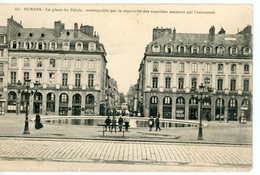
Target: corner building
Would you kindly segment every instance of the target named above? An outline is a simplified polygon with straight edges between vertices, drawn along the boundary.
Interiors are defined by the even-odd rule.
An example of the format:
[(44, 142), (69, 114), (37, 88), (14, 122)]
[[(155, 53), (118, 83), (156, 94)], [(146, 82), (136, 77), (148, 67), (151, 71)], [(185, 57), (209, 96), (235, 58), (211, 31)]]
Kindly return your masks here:
[(60, 21), (54, 22), (54, 28), (24, 28), (21, 23), (16, 22), (12, 17), (7, 20), (7, 24), (8, 60), (8, 81), (6, 93), (6, 111), (14, 113), (25, 113), (25, 97), (23, 93), (19, 94), (17, 88), (17, 83), (19, 80), (23, 83), (26, 78), (31, 79), (31, 87), (33, 88), (33, 82), (37, 81), (41, 83), (38, 92), (31, 96), (30, 101), (29, 113), (34, 113), (37, 107), (41, 114), (56, 115), (98, 115), (106, 109), (104, 103), (105, 99), (106, 63), (106, 53), (103, 44), (99, 42), (99, 37), (94, 30), (93, 26), (83, 25), (79, 27), (77, 23), (74, 24), (74, 29), (66, 29), (64, 24)]
[(253, 85), (252, 81), (252, 69), (253, 65), (252, 56), (253, 56), (251, 26), (249, 25), (236, 34), (227, 34), (223, 28), (216, 34), (214, 26), (210, 27), (209, 32), (204, 34), (182, 33), (176, 33), (176, 29), (153, 28), (153, 41), (147, 45), (144, 58), (142, 59), (139, 70), (138, 89), (138, 101), (143, 105), (139, 108), (140, 113), (144, 113), (144, 116), (156, 116), (159, 112), (162, 118), (189, 120), (198, 120), (198, 101), (191, 96), (191, 87), (198, 88), (201, 83), (212, 88), (213, 90), (210, 100), (202, 102), (202, 119), (205, 119), (208, 112), (211, 114), (211, 120), (238, 121), (242, 117), (252, 121), (252, 89)]

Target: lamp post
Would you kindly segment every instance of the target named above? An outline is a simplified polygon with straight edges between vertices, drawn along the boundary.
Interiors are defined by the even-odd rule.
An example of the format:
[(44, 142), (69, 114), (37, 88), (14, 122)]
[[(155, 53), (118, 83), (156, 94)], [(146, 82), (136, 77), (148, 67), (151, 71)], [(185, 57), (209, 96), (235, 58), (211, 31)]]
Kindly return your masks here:
[(198, 106), (199, 112), (198, 110), (199, 118), (199, 129), (198, 136), (197, 140), (203, 140), (202, 119), (202, 114), (203, 116), (202, 109), (202, 105), (204, 101), (211, 98), (210, 95), (210, 94), (212, 91), (213, 90), (209, 87), (204, 85), (203, 84), (202, 82), (201, 85), (200, 84), (199, 89), (195, 90), (197, 89), (194, 87), (191, 88), (191, 96), (196, 99), (198, 100)]
[[(23, 86), (19, 79), (17, 84), (18, 88), (18, 93), (20, 93), (24, 94), (25, 95), (26, 105), (25, 120), (25, 124), (23, 134), (30, 134), (29, 129), (29, 120), (28, 116), (29, 112), (29, 104), (30, 96), (37, 92), (38, 89), (37, 89), (40, 84), (37, 80), (34, 84), (35, 89), (35, 93), (33, 90), (30, 90), (30, 85), (31, 81), (30, 79), (26, 79), (25, 78)], [(22, 89), (25, 89), (23, 90), (22, 91), (22, 93), (21, 90)]]

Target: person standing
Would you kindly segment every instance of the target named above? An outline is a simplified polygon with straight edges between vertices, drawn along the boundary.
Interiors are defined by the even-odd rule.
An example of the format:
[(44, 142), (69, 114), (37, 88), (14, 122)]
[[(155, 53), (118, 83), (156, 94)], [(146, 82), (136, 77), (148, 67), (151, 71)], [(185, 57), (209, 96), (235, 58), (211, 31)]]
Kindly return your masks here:
[(124, 119), (125, 123), (125, 131), (128, 131), (130, 120), (129, 116), (128, 116)]
[(43, 128), (43, 124), (42, 126), (41, 121), (40, 115), (37, 114), (35, 120), (35, 129), (39, 129)]
[(115, 134), (116, 132), (116, 125), (117, 121), (115, 117), (114, 115), (111, 122), (112, 122), (111, 134), (114, 128), (115, 130)]
[(118, 120), (119, 130), (120, 133), (122, 131), (123, 123), (123, 119), (121, 115)]
[(156, 132), (159, 128), (159, 131), (161, 131), (159, 118), (160, 114), (156, 117), (155, 121), (156, 127)]
[(151, 132), (154, 125), (154, 120), (152, 116), (151, 116), (148, 121), (149, 128), (149, 132), (150, 130)]
[(105, 125), (106, 132), (108, 127), (109, 131), (110, 131), (111, 120), (109, 116), (108, 116), (105, 121), (106, 127)]

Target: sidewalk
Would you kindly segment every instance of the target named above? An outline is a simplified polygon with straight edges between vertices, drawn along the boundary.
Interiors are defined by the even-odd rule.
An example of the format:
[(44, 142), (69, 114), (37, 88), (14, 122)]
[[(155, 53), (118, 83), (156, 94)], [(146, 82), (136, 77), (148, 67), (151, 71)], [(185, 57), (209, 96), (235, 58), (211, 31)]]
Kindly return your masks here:
[[(198, 128), (194, 127), (161, 128), (163, 129), (160, 131), (148, 131), (148, 128), (130, 128), (129, 132), (125, 132), (125, 137), (123, 138), (123, 134), (120, 132), (114, 133), (106, 132), (104, 138), (102, 135), (102, 127), (94, 126), (72, 125), (67, 125), (42, 123), (45, 127), (37, 131), (34, 127), (34, 122), (30, 121), (29, 126), (30, 134), (27, 135), (23, 134), (24, 124), (24, 114), (17, 116), (14, 114), (7, 114), (0, 117), (0, 137), (18, 137), (41, 138), (64, 139), (74, 139), (97, 140), (120, 140), (127, 141), (158, 142), (188, 143), (223, 144), (252, 144), (252, 123), (240, 124), (236, 122), (222, 123), (216, 122), (218, 121), (208, 123), (208, 126), (203, 128), (203, 136), (204, 140), (200, 141), (197, 140), (198, 132)], [(34, 119), (35, 116), (31, 115), (28, 117)], [(41, 116), (44, 118), (44, 115)]]

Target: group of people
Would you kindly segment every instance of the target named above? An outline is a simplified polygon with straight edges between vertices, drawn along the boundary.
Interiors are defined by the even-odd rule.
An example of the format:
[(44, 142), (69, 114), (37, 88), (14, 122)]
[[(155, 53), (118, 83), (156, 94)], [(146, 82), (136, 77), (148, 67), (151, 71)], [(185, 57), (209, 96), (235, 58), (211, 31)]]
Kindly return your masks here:
[(112, 134), (113, 128), (116, 133), (116, 129), (117, 123), (118, 123), (119, 131), (120, 132), (121, 132), (123, 128), (123, 123), (125, 127), (125, 131), (128, 131), (129, 125), (130, 120), (129, 117), (127, 117), (123, 119), (121, 115), (118, 119), (118, 121), (117, 120), (114, 115), (112, 118), (112, 119), (111, 121), (110, 116), (108, 116), (105, 121), (105, 128), (107, 132), (107, 127)]
[(152, 128), (154, 127), (154, 123), (156, 128), (155, 131), (159, 131), (157, 130), (161, 131), (159, 117), (160, 119), (160, 115), (159, 113), (157, 117), (156, 115), (155, 121), (152, 115), (148, 120), (149, 130), (150, 131), (152, 131)]

